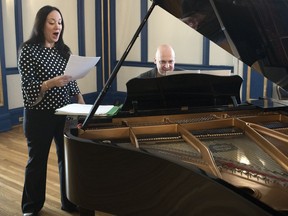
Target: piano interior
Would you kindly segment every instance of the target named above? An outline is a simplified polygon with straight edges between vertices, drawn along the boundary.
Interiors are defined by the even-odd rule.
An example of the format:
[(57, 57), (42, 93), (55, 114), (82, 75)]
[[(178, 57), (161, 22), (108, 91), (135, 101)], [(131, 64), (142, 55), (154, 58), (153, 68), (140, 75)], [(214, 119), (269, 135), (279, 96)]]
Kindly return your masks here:
[[(88, 119), (80, 116), (75, 120), (68, 121), (69, 129), (65, 135), (65, 152), (67, 175), (68, 199), (87, 210), (98, 210), (117, 215), (259, 215), (288, 215), (288, 121), (287, 104), (278, 101), (282, 106), (259, 107), (249, 103), (242, 104), (238, 99), (242, 80), (237, 78), (231, 85), (231, 77), (221, 77), (221, 81), (211, 75), (199, 76), (191, 75), (175, 75), (175, 79), (165, 77), (148, 80), (131, 80), (127, 85), (128, 90), (126, 102), (118, 114), (112, 117), (95, 117)], [(269, 21), (266, 19), (258, 20), (259, 12), (267, 12), (273, 22), (280, 21), (276, 25), (281, 24), (281, 18), (275, 21), (274, 15), (266, 11), (274, 13), (288, 8), (286, 0), (261, 1), (257, 0), (209, 0), (162, 0), (153, 2), (196, 29), (187, 17), (204, 11), (207, 16), (197, 30), (241, 59), (249, 65), (256, 66), (263, 75), (285, 88), (288, 82), (288, 60), (283, 58), (284, 43), (279, 50), (280, 44), (276, 35), (270, 36), (275, 26), (268, 25), (264, 31), (262, 24)], [(234, 24), (241, 29), (244, 22), (251, 29), (258, 22), (263, 23), (253, 30), (255, 38), (247, 38), (243, 35), (238, 35)], [(195, 10), (181, 11), (181, 3), (187, 6), (193, 5)], [(239, 16), (232, 16), (231, 13), (247, 15), (240, 26)], [(84, 122), (90, 124), (84, 128), (75, 126)], [(277, 32), (281, 37), (288, 31)], [(272, 44), (268, 44), (269, 37), (273, 37)], [(279, 69), (284, 76), (279, 78)], [(180, 85), (168, 83), (175, 81)], [(205, 82), (205, 88), (200, 87)], [(275, 43), (278, 50), (274, 50)]]
[(111, 146), (129, 150), (136, 149), (141, 152), (157, 156), (163, 159), (199, 168), (209, 175), (214, 176), (229, 183), (275, 209), (280, 212), (287, 212), (288, 184), (288, 116), (274, 111), (266, 112), (262, 112), (258, 110), (243, 111), (196, 113), (181, 115), (172, 115), (120, 118), (113, 118), (112, 123), (100, 124), (91, 124), (89, 129), (77, 131), (77, 137), (100, 145)]

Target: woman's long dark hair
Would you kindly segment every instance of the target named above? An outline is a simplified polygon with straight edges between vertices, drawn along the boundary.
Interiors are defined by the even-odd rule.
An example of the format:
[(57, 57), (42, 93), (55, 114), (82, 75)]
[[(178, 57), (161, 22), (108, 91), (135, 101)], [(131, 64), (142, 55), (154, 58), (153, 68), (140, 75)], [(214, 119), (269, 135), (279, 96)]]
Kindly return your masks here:
[(69, 47), (65, 44), (63, 39), (64, 27), (64, 22), (62, 14), (58, 8), (51, 6), (47, 5), (45, 6), (44, 6), (37, 12), (32, 32), (30, 38), (25, 42), (24, 42), (22, 46), (26, 44), (40, 44), (44, 46), (45, 43), (44, 28), (48, 14), (53, 11), (56, 10), (61, 15), (62, 21), (62, 30), (59, 37), (58, 41), (55, 44), (55, 48), (57, 48), (62, 56), (67, 59), (68, 59), (71, 53), (71, 51)]

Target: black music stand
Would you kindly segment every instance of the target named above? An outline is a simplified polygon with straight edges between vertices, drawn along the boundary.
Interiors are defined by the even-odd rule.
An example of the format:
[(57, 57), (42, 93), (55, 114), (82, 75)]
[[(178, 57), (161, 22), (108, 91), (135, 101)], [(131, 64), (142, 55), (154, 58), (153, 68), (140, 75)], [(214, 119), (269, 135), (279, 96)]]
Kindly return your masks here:
[(133, 78), (126, 83), (127, 89), (127, 97), (125, 103), (121, 109), (125, 111), (130, 110), (146, 110), (169, 109), (186, 109), (198, 107), (221, 106), (231, 105), (236, 106), (240, 101), (240, 88), (243, 81), (241, 77), (237, 75), (229, 76), (220, 76), (205, 74), (176, 74), (168, 76), (156, 78)]

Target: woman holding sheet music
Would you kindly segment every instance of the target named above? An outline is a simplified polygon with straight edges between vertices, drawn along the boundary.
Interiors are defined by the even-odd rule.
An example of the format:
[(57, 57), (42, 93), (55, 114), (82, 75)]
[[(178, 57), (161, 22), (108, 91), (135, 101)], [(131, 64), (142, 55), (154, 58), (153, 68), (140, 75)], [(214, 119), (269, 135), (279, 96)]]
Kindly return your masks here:
[(18, 67), (21, 78), (21, 82), (24, 105), (24, 132), (27, 140), (29, 157), (25, 172), (25, 179), (22, 198), (22, 207), (23, 215), (37, 215), (42, 208), (45, 201), (47, 164), (49, 152), (52, 140), (54, 139), (56, 145), (57, 151), (60, 181), (61, 197), (61, 208), (66, 211), (72, 212), (77, 210), (76, 206), (69, 201), (66, 196), (64, 156), (64, 140), (63, 133), (66, 117), (61, 115), (55, 115), (55, 110), (70, 103), (73, 96), (80, 103), (85, 103), (76, 82), (72, 81), (70, 76), (64, 75), (64, 71), (71, 52), (69, 47), (63, 41), (64, 22), (60, 10), (51, 6), (43, 6), (37, 13), (32, 33), (30, 39), (23, 43), (19, 52)]

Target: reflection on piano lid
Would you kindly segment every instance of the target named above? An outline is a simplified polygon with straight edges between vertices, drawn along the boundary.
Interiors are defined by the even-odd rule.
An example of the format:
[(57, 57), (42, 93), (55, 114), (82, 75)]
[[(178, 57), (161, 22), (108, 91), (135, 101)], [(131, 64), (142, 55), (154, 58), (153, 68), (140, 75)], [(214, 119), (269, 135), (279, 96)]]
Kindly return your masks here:
[(287, 107), (288, 105), (288, 101), (282, 100), (277, 100), (270, 98), (261, 98), (259, 99), (249, 99), (247, 102), (256, 106), (259, 107), (263, 108), (267, 110), (269, 109), (276, 108)]
[(287, 0), (155, 0), (156, 4), (184, 22), (212, 41), (232, 54), (257, 71), (261, 73), (270, 80), (288, 91), (288, 26), (287, 22), (288, 18), (288, 7)]

